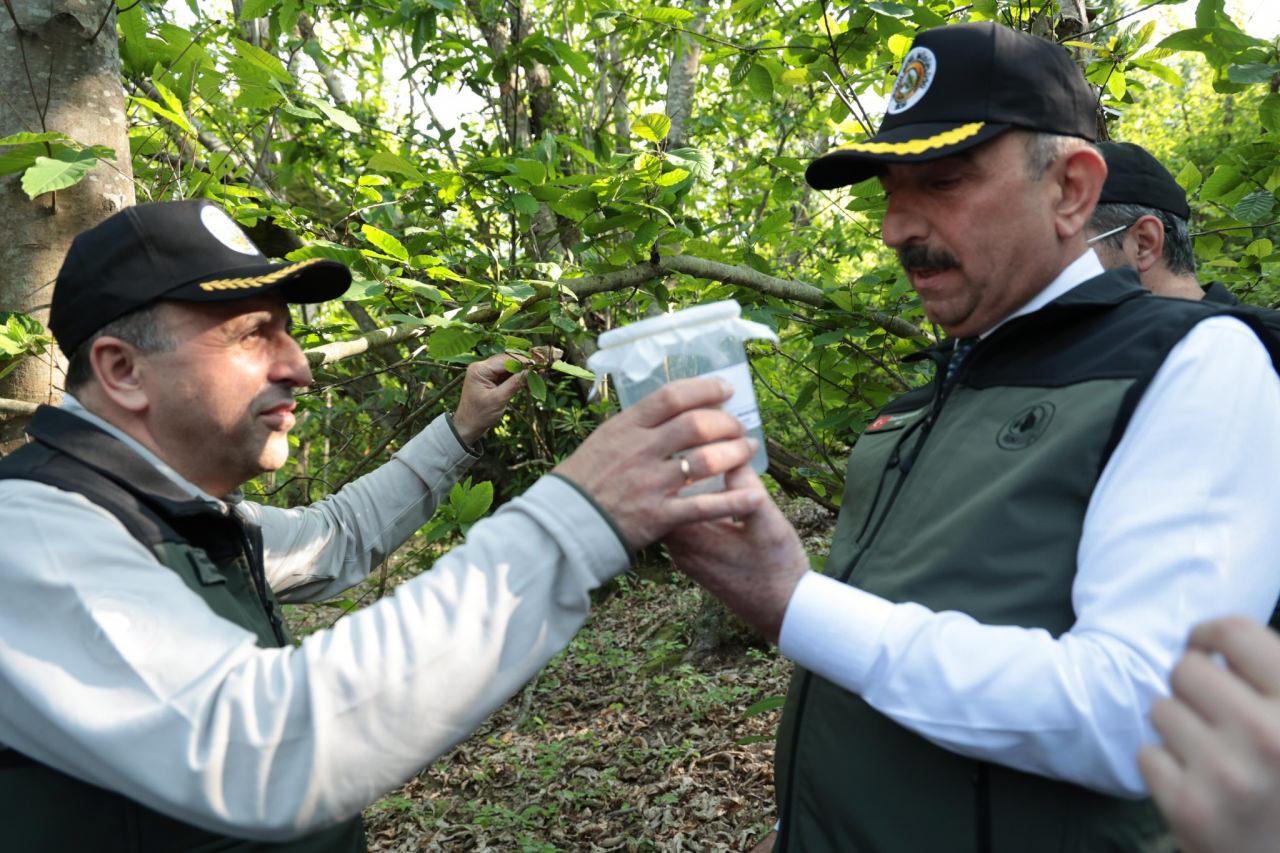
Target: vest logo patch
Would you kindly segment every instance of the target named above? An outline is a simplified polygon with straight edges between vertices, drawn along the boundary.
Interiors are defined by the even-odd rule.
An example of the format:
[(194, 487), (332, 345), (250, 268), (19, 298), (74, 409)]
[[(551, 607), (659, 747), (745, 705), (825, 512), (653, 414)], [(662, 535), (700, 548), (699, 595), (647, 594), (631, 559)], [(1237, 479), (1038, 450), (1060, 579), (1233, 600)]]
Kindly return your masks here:
[(1053, 417), (1055, 409), (1052, 403), (1042, 402), (1025, 408), (1004, 424), (997, 436), (996, 444), (1003, 449), (1013, 451), (1027, 448), (1042, 436), (1047, 429)]
[(887, 431), (902, 428), (916, 416), (918, 412), (910, 412), (901, 414), (882, 414), (865, 427), (864, 433), (873, 433)]

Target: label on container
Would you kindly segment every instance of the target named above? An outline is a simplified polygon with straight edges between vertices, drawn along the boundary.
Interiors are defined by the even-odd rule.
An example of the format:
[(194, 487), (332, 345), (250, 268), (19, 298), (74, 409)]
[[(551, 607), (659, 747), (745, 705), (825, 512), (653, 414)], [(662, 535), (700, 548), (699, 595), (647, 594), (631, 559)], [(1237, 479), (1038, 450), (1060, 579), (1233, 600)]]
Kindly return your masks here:
[(731, 366), (703, 374), (698, 378), (719, 378), (729, 383), (733, 388), (733, 396), (720, 407), (725, 411), (735, 416), (747, 430), (760, 427), (762, 422), (753, 388), (749, 367), (745, 361)]

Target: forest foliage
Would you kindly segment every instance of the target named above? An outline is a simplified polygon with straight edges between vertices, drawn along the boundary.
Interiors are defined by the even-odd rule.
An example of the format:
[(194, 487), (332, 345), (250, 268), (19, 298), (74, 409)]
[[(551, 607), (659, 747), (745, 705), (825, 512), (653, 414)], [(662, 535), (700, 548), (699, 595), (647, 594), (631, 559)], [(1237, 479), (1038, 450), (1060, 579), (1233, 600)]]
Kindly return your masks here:
[[(257, 485), (275, 503), (306, 503), (368, 469), (454, 400), (465, 364), (492, 353), (555, 346), (565, 354), (536, 368), (470, 481), (457, 487), (430, 532), (435, 540), (458, 532), (546, 471), (611, 410), (612, 400), (590, 401), (584, 363), (599, 332), (652, 313), (732, 296), (751, 318), (778, 330), (781, 343), (750, 345), (756, 386), (783, 485), (833, 505), (839, 502), (842, 456), (881, 404), (922, 379), (923, 366), (906, 358), (936, 336), (878, 231), (884, 199), (875, 180), (834, 192), (811, 191), (803, 181), (804, 166), (816, 155), (876, 127), (885, 93), (916, 31), (955, 20), (994, 20), (1066, 44), (1097, 89), (1100, 121), (1111, 138), (1141, 142), (1165, 161), (1190, 194), (1202, 280), (1222, 280), (1246, 301), (1275, 306), (1280, 285), (1280, 57), (1275, 36), (1251, 36), (1218, 0), (1194, 3), (1194, 27), (1158, 26), (1174, 3), (879, 0), (841, 5), (760, 0), (663, 6), (606, 0), (246, 0), (222, 4), (123, 2), (116, 16), (138, 201), (207, 196), (224, 206), (272, 256), (295, 260), (323, 256), (348, 263), (356, 280), (341, 302), (298, 317), (302, 345), (316, 347), (395, 327), (401, 343), (317, 367), (288, 467)], [(113, 168), (112, 153), (53, 130), (0, 138), (0, 174), (15, 174), (32, 200), (67, 188), (97, 168)], [(14, 313), (0, 329), (0, 372), (50, 343), (38, 322)], [(478, 107), (454, 118), (460, 100)]]

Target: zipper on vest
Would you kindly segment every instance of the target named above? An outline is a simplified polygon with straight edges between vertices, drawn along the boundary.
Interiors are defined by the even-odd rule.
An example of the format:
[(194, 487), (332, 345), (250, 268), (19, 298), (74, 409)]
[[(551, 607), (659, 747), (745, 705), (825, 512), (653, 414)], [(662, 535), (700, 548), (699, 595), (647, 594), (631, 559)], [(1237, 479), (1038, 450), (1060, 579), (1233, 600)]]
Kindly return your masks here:
[(263, 561), (256, 551), (244, 525), (238, 518), (231, 518), (240, 535), (242, 551), (248, 564), (250, 577), (264, 612), (267, 617), (276, 640), (284, 647), (289, 645), (276, 609), (271, 602), (266, 581)]
[[(887, 461), (866, 519), (858, 538), (860, 546), (859, 552), (838, 580), (847, 583), (870, 547), (892, 508), (919, 452), (937, 420), (950, 390), (972, 363), (974, 353), (970, 350), (969, 357), (958, 369), (949, 388), (940, 380), (946, 367), (939, 364), (935, 374), (936, 389), (929, 414), (904, 432)], [(779, 835), (774, 849), (776, 853), (784, 853), (788, 849), (795, 781), (797, 770), (802, 721), (813, 674), (806, 670), (799, 690), (796, 717), (793, 723), (790, 766), (787, 771), (786, 799), (781, 810)], [(889, 471), (896, 468), (900, 471), (883, 509), (877, 515), (875, 506)], [(901, 452), (911, 433), (918, 425), (920, 431), (910, 451), (904, 456)], [(861, 539), (874, 516), (875, 524), (865, 542)], [(980, 851), (989, 850), (989, 841), (987, 847), (979, 846)], [(982, 779), (985, 792), (985, 766)], [(985, 811), (985, 793), (982, 806)]]

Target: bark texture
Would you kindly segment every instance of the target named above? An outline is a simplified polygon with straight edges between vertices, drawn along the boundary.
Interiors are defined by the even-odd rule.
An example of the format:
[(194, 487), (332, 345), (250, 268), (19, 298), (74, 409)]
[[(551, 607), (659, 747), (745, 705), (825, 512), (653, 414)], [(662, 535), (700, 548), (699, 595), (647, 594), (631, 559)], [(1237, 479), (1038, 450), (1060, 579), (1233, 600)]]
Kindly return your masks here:
[(707, 13), (703, 9), (689, 23), (688, 32), (678, 31), (674, 33), (674, 46), (668, 76), (666, 91), (666, 114), (671, 123), (668, 135), (668, 148), (673, 149), (687, 146), (687, 133), (686, 126), (692, 112), (693, 99), (696, 92), (701, 53), (700, 41), (691, 33), (701, 34), (705, 28)]
[[(62, 131), (83, 145), (108, 145), (118, 153), (114, 167), (99, 163), (87, 177), (71, 188), (30, 200), (22, 190), (20, 174), (0, 178), (0, 265), (0, 310), (28, 313), (45, 323), (57, 272), (73, 237), (135, 201), (114, 18), (113, 6), (99, 0), (9, 0), (0, 11), (0, 92), (5, 93), (4, 109), (0, 110), (0, 137), (23, 131)], [(30, 359), (0, 382), (0, 396), (34, 402), (54, 402), (61, 397), (62, 360), (55, 355)], [(11, 448), (21, 437), (22, 418), (9, 418), (0, 425), (0, 453)], [(104, 14), (112, 15), (94, 39)]]

